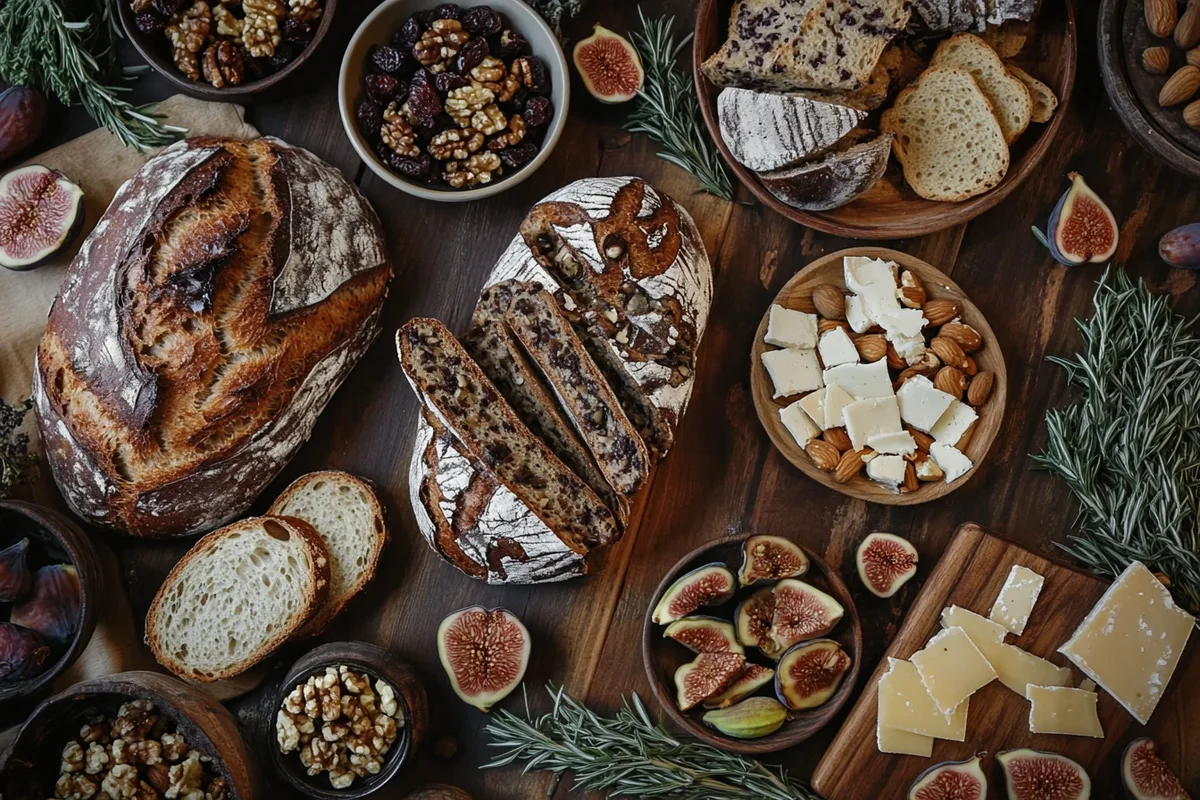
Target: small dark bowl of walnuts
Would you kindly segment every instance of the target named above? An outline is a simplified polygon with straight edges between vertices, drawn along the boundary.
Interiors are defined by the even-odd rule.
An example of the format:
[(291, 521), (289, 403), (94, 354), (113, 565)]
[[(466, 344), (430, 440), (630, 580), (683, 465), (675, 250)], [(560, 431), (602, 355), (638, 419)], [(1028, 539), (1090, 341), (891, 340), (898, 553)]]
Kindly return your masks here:
[(115, 0), (125, 33), (150, 66), (186, 93), (214, 101), (243, 100), (278, 85), (310, 58), (329, 29), (337, 0)]
[(346, 133), (358, 154), (377, 175), (396, 188), (422, 198), (448, 202), (472, 200), (493, 195), (519, 183), (543, 163), (559, 139), (566, 119), (570, 88), (565, 57), (555, 37), (536, 12), (518, 0), (495, 0), (475, 6), (414, 0), (386, 0), (369, 15), (352, 38), (340, 68), (339, 105)]

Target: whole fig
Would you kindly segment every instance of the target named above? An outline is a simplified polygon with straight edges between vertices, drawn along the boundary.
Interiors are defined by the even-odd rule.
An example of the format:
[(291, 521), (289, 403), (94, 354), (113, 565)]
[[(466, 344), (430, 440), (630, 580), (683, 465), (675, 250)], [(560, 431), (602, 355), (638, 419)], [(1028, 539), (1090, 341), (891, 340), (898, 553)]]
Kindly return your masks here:
[(25, 148), (40, 136), (46, 124), (47, 106), (44, 96), (36, 90), (22, 86), (13, 86), (0, 93), (0, 161), (6, 160)]
[(1200, 269), (1200, 223), (1192, 223), (1171, 230), (1161, 238), (1158, 247), (1159, 254), (1163, 261), (1172, 267), (1187, 269)]
[(32, 594), (24, 601), (13, 608), (10, 618), (11, 623), (31, 629), (53, 644), (63, 644), (70, 640), (79, 623), (81, 608), (81, 594), (79, 576), (73, 565), (50, 565), (37, 570), (33, 577)]
[(50, 652), (49, 648), (38, 634), (28, 629), (10, 623), (0, 622), (0, 681), (26, 679), (41, 673)]
[(10, 603), (19, 600), (29, 591), (32, 581), (32, 577), (27, 565), (27, 554), (30, 543), (28, 538), (24, 538), (16, 543), (0, 551), (0, 602)]

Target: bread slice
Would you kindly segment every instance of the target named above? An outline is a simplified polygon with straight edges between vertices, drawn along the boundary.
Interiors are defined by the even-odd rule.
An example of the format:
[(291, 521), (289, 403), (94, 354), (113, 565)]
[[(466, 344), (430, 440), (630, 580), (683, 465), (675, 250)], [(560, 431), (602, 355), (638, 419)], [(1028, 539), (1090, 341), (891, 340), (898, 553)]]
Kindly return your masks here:
[(186, 679), (203, 683), (233, 677), (264, 659), (300, 629), (328, 599), (331, 572), (328, 554), (319, 534), (308, 523), (296, 518), (266, 516), (242, 520), (204, 536), (175, 566), (160, 587), (146, 616), (146, 640), (158, 662), (172, 673)]
[(348, 473), (339, 471), (320, 471), (301, 476), (286, 489), (270, 507), (268, 515), (298, 518), (310, 524), (320, 536), (328, 552), (330, 561), (330, 589), (327, 601), (298, 633), (299, 638), (318, 634), (374, 576), (384, 546), (388, 537), (382, 508), (369, 483)]
[(1045, 123), (1051, 118), (1058, 105), (1058, 98), (1050, 87), (1015, 65), (1009, 63), (1007, 67), (1010, 73), (1024, 84), (1029, 91), (1032, 101), (1032, 108), (1031, 121), (1035, 123)]
[(974, 77), (981, 91), (991, 104), (1007, 143), (1011, 144), (1027, 128), (1032, 116), (1033, 106), (1029, 91), (1023, 82), (1011, 74), (995, 51), (985, 42), (974, 34), (963, 33), (952, 36), (940, 43), (930, 63), (930, 68), (954, 68), (966, 70)]
[(782, 202), (799, 209), (817, 211), (829, 210), (848, 204), (870, 189), (885, 173), (891, 151), (893, 136), (884, 134), (870, 140), (854, 144), (844, 149), (840, 147), (823, 157), (791, 167), (759, 173), (758, 177), (766, 188)]
[(919, 196), (932, 200), (958, 202), (987, 191), (999, 184), (1007, 172), (1010, 160), (1008, 147), (990, 104), (969, 72), (957, 69), (936, 68), (925, 71), (917, 83), (900, 92), (893, 107), (883, 113), (880, 123), (881, 131), (895, 135), (893, 150), (903, 167), (905, 180)]

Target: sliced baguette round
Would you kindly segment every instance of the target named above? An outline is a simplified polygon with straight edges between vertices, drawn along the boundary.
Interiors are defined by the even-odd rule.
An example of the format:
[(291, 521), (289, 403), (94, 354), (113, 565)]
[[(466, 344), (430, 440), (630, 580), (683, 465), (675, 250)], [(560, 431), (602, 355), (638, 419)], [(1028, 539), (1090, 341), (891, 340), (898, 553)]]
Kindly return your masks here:
[(235, 676), (262, 660), (300, 629), (328, 599), (331, 563), (319, 533), (299, 518), (265, 516), (240, 521), (205, 535), (172, 569), (153, 600), (146, 617), (146, 641), (159, 663), (175, 675), (193, 681), (206, 683)]
[(343, 471), (320, 471), (301, 476), (283, 492), (268, 510), (268, 515), (298, 518), (310, 524), (320, 536), (329, 554), (330, 570), (330, 587), (327, 601), (297, 633), (297, 638), (317, 635), (373, 578), (388, 535), (382, 508), (370, 483)]
[(982, 39), (970, 33), (962, 33), (952, 36), (940, 43), (930, 63), (930, 68), (955, 68), (965, 70), (970, 73), (989, 102), (1004, 134), (1005, 142), (1011, 144), (1029, 126), (1033, 111), (1033, 102), (1029, 90), (1024, 83), (1010, 72), (996, 52)]

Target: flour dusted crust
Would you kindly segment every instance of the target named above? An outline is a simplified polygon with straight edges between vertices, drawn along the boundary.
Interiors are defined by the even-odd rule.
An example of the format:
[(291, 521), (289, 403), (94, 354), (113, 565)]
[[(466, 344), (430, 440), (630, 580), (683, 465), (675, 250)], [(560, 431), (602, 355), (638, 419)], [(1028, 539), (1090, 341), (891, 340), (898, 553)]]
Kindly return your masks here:
[(864, 111), (798, 97), (729, 87), (722, 90), (718, 97), (718, 113), (721, 136), (735, 158), (749, 169), (762, 172), (789, 166), (812, 156), (833, 146), (867, 117)]
[(891, 134), (883, 134), (869, 141), (853, 145), (843, 150), (834, 151), (823, 157), (788, 168), (759, 173), (759, 177), (765, 187), (782, 202), (802, 210), (821, 211), (837, 208), (851, 202), (863, 194), (883, 176), (889, 160), (893, 138)]
[(75, 259), (55, 301), (36, 359), (34, 383), (35, 412), (53, 474), (71, 509), (89, 521), (141, 536), (187, 535), (209, 530), (242, 513), (306, 440), (322, 409), (377, 334), (390, 274), (380, 224), (369, 204), (341, 174), (308, 152), (271, 138), (242, 142), (198, 138), (166, 148), (123, 185)]

